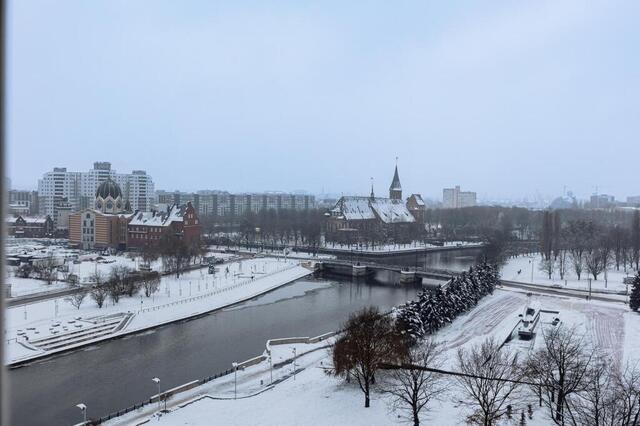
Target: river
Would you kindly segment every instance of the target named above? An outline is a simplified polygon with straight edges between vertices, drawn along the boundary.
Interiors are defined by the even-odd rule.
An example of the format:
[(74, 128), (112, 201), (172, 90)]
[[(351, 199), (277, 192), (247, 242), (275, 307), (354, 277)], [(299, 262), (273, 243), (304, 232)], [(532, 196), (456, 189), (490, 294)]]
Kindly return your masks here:
[[(100, 417), (147, 399), (156, 392), (156, 386), (150, 379), (159, 376), (165, 389), (229, 369), (232, 362), (244, 360), (262, 354), (266, 340), (278, 337), (313, 336), (336, 330), (352, 312), (366, 306), (374, 305), (386, 310), (413, 298), (420, 288), (377, 284), (373, 281), (360, 283), (329, 279), (302, 279), (257, 298), (211, 314), (90, 347), (9, 371), (9, 398), (11, 409), (11, 425), (67, 425), (81, 421), (80, 410), (74, 406), (82, 402), (88, 406), (88, 417)], [(475, 255), (467, 252), (430, 253), (422, 259), (428, 266), (455, 269), (465, 269), (475, 261)], [(403, 256), (392, 261), (402, 264), (415, 264), (415, 256)]]

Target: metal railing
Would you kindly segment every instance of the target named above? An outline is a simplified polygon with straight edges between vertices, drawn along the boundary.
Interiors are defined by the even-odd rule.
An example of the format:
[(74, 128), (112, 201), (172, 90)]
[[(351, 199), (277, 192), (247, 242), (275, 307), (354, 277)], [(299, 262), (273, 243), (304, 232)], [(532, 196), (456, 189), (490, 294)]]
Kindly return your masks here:
[[(160, 305), (157, 305), (146, 308), (142, 308), (138, 310), (138, 314), (156, 311), (173, 306), (183, 304), (213, 296), (256, 282), (259, 279), (247, 279), (230, 286), (207, 292), (203, 294), (182, 299), (172, 302)], [(292, 265), (268, 273), (261, 276), (260, 279), (265, 278), (295, 268), (300, 265)]]

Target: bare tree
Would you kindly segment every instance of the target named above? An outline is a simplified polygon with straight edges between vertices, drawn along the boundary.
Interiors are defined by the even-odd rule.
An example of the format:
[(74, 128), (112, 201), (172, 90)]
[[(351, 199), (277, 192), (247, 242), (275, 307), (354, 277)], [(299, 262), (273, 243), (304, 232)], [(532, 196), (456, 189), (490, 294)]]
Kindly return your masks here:
[(421, 344), (408, 350), (406, 355), (402, 360), (402, 364), (407, 367), (393, 371), (383, 385), (383, 390), (392, 396), (392, 408), (406, 413), (406, 418), (412, 421), (415, 426), (420, 424), (419, 416), (421, 411), (426, 408), (430, 402), (443, 396), (449, 385), (448, 381), (444, 375), (421, 369), (415, 368), (416, 365), (439, 369), (442, 365), (443, 346), (430, 339)]
[(142, 285), (144, 289), (145, 295), (146, 297), (150, 297), (150, 296), (158, 291), (160, 284), (161, 280), (160, 276), (157, 272), (154, 272), (143, 275), (142, 280)]
[(377, 308), (369, 307), (351, 315), (344, 327), (344, 334), (337, 340), (332, 349), (333, 362), (336, 376), (354, 377), (365, 396), (365, 407), (370, 407), (370, 389), (375, 380), (375, 375), (381, 363), (395, 361), (401, 358), (406, 351), (405, 345), (389, 316), (381, 314)]
[(587, 249), (589, 236), (593, 234), (594, 230), (594, 225), (590, 222), (586, 222), (582, 220), (578, 220), (574, 221), (569, 221), (568, 225), (565, 231), (565, 240), (570, 253), (573, 267), (579, 281), (584, 268), (585, 254)]
[(109, 296), (114, 303), (118, 303), (121, 296), (125, 294), (132, 296), (137, 290), (137, 286), (135, 281), (133, 278), (131, 268), (124, 266), (113, 266), (111, 269), (107, 287)]
[(152, 244), (148, 244), (143, 247), (141, 251), (141, 256), (143, 261), (146, 265), (150, 266), (152, 262), (159, 258), (159, 250), (157, 246)]
[(558, 252), (556, 259), (556, 268), (560, 276), (560, 280), (564, 280), (567, 272), (569, 258), (567, 250), (561, 248)]
[(563, 425), (570, 419), (576, 419), (569, 406), (568, 401), (572, 395), (582, 392), (587, 388), (588, 375), (594, 351), (587, 348), (581, 335), (577, 334), (575, 328), (568, 328), (560, 325), (543, 330), (544, 347), (531, 356), (527, 365), (527, 373), (531, 380), (541, 385), (540, 391), (542, 399), (549, 411), (549, 418), (559, 425)]
[(158, 244), (158, 250), (162, 257), (164, 269), (169, 272), (175, 272), (177, 277), (184, 271), (189, 264), (194, 250), (181, 238), (171, 233), (168, 233), (161, 238)]
[(100, 271), (96, 271), (96, 273), (91, 276), (90, 279), (94, 283), (91, 289), (90, 293), (91, 297), (97, 304), (98, 308), (102, 308), (108, 294), (108, 291), (104, 276)]
[(518, 363), (517, 355), (500, 349), (499, 343), (492, 339), (488, 339), (483, 342), (468, 349), (460, 348), (457, 353), (458, 369), (463, 375), (456, 377), (458, 385), (464, 396), (459, 403), (470, 408), (474, 411), (467, 419), (469, 423), (487, 426), (496, 424), (500, 418), (507, 414), (510, 404), (521, 399), (520, 389), (521, 385), (522, 371)]
[(635, 426), (640, 424), (640, 372), (636, 366), (630, 367), (628, 364), (624, 371), (616, 375), (615, 380), (616, 398), (617, 410), (619, 414), (619, 426)]
[(49, 254), (44, 260), (33, 266), (33, 269), (36, 273), (39, 279), (44, 280), (49, 286), (52, 282), (57, 280), (57, 274), (56, 265), (52, 254)]
[(64, 299), (77, 309), (79, 310), (86, 296), (86, 293), (82, 290), (81, 290)]
[(555, 262), (553, 258), (549, 257), (550, 258), (543, 258), (540, 263), (539, 268), (547, 274), (548, 278), (550, 280), (555, 269)]

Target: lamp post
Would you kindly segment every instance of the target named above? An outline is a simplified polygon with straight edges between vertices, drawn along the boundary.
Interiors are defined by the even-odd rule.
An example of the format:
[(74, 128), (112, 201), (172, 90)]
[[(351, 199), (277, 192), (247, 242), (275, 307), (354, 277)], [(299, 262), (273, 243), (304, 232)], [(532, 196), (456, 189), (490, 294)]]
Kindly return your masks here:
[(534, 279), (534, 263), (533, 259), (530, 260), (531, 266), (531, 283), (533, 283)]
[(151, 380), (155, 383), (156, 383), (158, 390), (157, 389), (158, 401), (158, 410), (162, 409), (161, 408), (161, 404), (160, 395), (161, 391), (160, 386), (160, 379), (156, 377)]
[(270, 354), (269, 358), (270, 370), (270, 384), (273, 384), (273, 370), (272, 357)]
[(296, 374), (296, 350), (295, 346), (292, 350), (293, 354), (293, 376), (295, 382)]
[(77, 404), (76, 407), (80, 409), (82, 411), (83, 417), (83, 425), (86, 424), (87, 420), (87, 416), (86, 411), (87, 413), (87, 407), (85, 404), (81, 403), (79, 404)]
[(233, 361), (232, 366), (234, 369), (234, 400), (237, 399), (237, 371), (238, 363), (234, 362)]

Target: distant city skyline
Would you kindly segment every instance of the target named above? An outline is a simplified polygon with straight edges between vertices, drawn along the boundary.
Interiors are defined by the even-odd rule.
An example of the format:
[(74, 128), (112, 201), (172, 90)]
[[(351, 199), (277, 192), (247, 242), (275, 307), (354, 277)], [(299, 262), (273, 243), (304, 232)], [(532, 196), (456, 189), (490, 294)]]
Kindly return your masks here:
[[(309, 188), (261, 188), (257, 186), (246, 189), (235, 189), (231, 186), (218, 185), (208, 186), (202, 186), (192, 185), (187, 188), (171, 187), (171, 183), (165, 187), (156, 185), (155, 190), (171, 192), (175, 191), (188, 192), (193, 192), (211, 190), (216, 190), (240, 193), (256, 193), (273, 192), (296, 193), (306, 193), (316, 195), (331, 195), (335, 196), (346, 195), (368, 195), (372, 182), (370, 177), (365, 188), (351, 192), (347, 191), (335, 191), (328, 188), (321, 188), (315, 191)], [(585, 194), (576, 194), (571, 188), (563, 187), (560, 192), (544, 194), (540, 193), (505, 196), (494, 195), (490, 193), (481, 193), (471, 187), (466, 189), (476, 193), (479, 205), (488, 201), (495, 202), (534, 202), (542, 200), (550, 201), (556, 198), (572, 193), (579, 200), (588, 201), (593, 194), (602, 194), (613, 195), (617, 201), (624, 201), (629, 197), (640, 196), (640, 189), (637, 194), (632, 193), (619, 195), (609, 192), (600, 191), (599, 187), (595, 187), (593, 192)], [(22, 190), (38, 190), (38, 180), (42, 179), (43, 175), (58, 167), (62, 167), (75, 172), (85, 172), (93, 167), (94, 163), (104, 161), (111, 163), (114, 169), (124, 172), (130, 172), (136, 170), (145, 170), (155, 182), (155, 176), (146, 167), (134, 165), (132, 169), (119, 168), (116, 163), (104, 159), (92, 161), (87, 165), (76, 168), (60, 165), (52, 166), (34, 179), (35, 184), (30, 186), (17, 187), (10, 178), (11, 189)], [(431, 201), (442, 202), (443, 195), (442, 191), (447, 187), (430, 189), (424, 191), (407, 189), (406, 197), (413, 193), (418, 193)], [(388, 182), (376, 182), (374, 178), (373, 183), (375, 191), (379, 193), (387, 191)], [(399, 170), (402, 177), (402, 168), (399, 164)], [(455, 187), (455, 183), (448, 187)], [(390, 176), (386, 180), (391, 181)]]
[(640, 155), (640, 85), (639, 35), (640, 3), (633, 1), (599, 2), (568, 1), (428, 2), (353, 4), (318, 4), (191, 1), (188, 9), (175, 2), (145, 0), (137, 2), (38, 2), (27, 0), (10, 2), (7, 20), (7, 170), (15, 188), (34, 188), (40, 175), (55, 165), (83, 171), (94, 161), (111, 161), (118, 170), (146, 169), (159, 188), (190, 190), (220, 188), (236, 192), (274, 190), (367, 194), (372, 176), (379, 191), (386, 188), (397, 155), (404, 188), (438, 200), (443, 188), (458, 185), (478, 193), (478, 198), (517, 199), (538, 193), (550, 197), (561, 195), (565, 186), (584, 199), (596, 191), (622, 198), (640, 193), (634, 162)]

